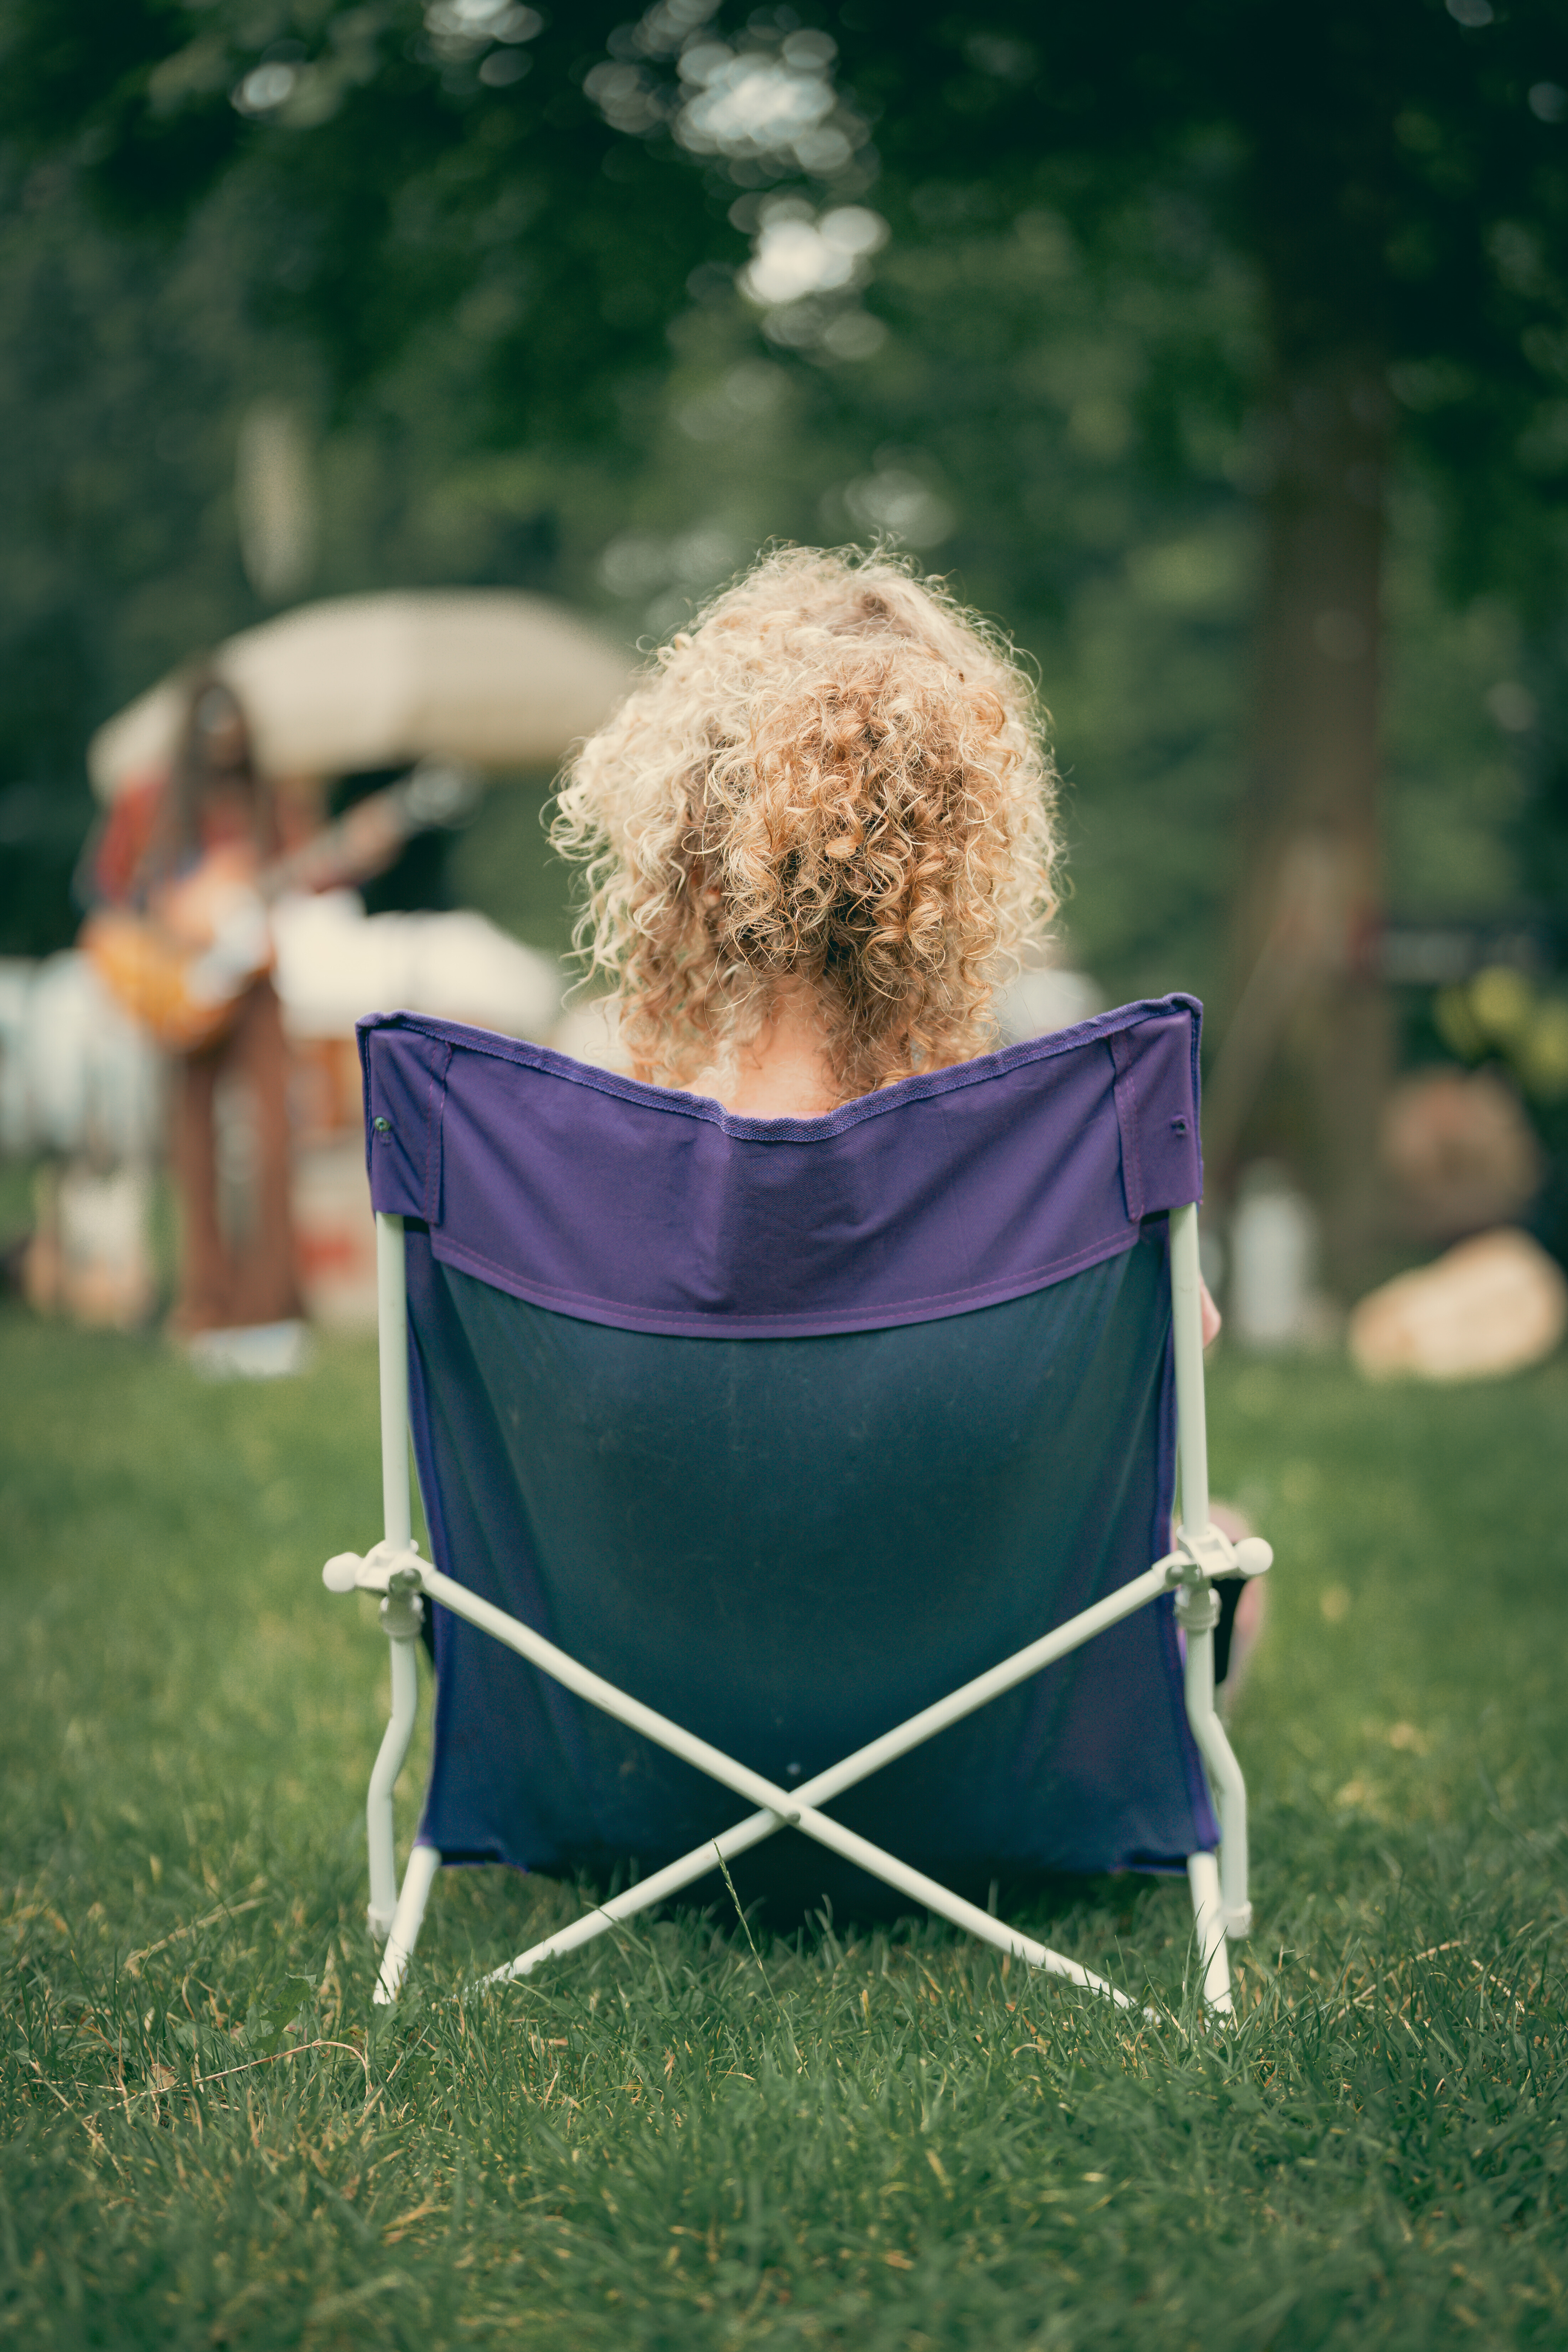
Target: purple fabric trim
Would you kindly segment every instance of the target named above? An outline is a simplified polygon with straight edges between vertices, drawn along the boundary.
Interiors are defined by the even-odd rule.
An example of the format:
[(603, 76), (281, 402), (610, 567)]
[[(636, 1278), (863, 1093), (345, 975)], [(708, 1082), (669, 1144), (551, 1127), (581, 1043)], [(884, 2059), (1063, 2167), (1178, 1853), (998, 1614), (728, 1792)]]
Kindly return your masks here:
[(531, 1045), (405, 1013), (360, 1024), (371, 1185), (376, 1209), (428, 1223), (437, 1257), (532, 1303), (597, 1323), (675, 1336), (813, 1336), (941, 1318), (1037, 1290), (1132, 1245), (1142, 1219), (1201, 1197), (1196, 1067), (1200, 1007), (1186, 996), (1131, 1006), (964, 1065), (912, 1078), (814, 1120), (739, 1118), (707, 1098), (639, 1084)]
[(1108, 1039), (1115, 1075), (1113, 1089), (1121, 1151), (1121, 1176), (1126, 1215), (1131, 1222), (1138, 1223), (1144, 1215), (1144, 1192), (1139, 1125), (1135, 1058), (1126, 1032), (1118, 1032)]

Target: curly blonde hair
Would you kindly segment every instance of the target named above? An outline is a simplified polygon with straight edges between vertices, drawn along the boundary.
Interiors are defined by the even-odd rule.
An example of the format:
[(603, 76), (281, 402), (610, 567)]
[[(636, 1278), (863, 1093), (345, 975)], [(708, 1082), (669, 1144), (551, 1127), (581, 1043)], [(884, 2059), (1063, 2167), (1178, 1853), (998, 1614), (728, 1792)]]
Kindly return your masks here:
[(588, 969), (614, 981), (623, 1045), (639, 1076), (677, 1087), (732, 1060), (764, 1021), (781, 982), (809, 982), (822, 1010), (825, 1054), (840, 1100), (853, 1099), (912, 1073), (965, 1060), (995, 1043), (994, 986), (1056, 909), (1055, 779), (1033, 690), (1005, 642), (900, 559), (793, 548), (766, 555), (658, 653), (619, 709), (568, 765), (551, 835), (555, 848), (586, 866), (586, 898), (575, 940)]

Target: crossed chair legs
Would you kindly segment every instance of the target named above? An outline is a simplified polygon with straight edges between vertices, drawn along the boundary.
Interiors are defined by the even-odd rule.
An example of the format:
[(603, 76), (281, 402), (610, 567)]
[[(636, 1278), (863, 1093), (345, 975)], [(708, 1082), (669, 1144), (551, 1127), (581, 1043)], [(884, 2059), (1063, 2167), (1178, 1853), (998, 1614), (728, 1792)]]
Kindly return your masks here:
[(416, 1845), (395, 1901), (391, 1793), (412, 1737), (416, 1702), (416, 1649), (426, 1595), (482, 1629), (587, 1701), (703, 1770), (758, 1809), (732, 1828), (597, 1907), (483, 1979), (487, 1984), (510, 1981), (655, 1904), (787, 1825), (800, 1831), (979, 1938), (1037, 1967), (1131, 2008), (1128, 1997), (1083, 1967), (992, 1916), (849, 1830), (819, 1809), (850, 1787), (1173, 1589), (1186, 1640), (1185, 1696), (1189, 1721), (1213, 1787), (1222, 1833), (1220, 1854), (1196, 1853), (1188, 1862), (1205, 2003), (1218, 2014), (1231, 2012), (1227, 1939), (1248, 1929), (1246, 1784), (1215, 1707), (1213, 1632), (1219, 1614), (1214, 1579), (1259, 1576), (1272, 1564), (1270, 1547), (1254, 1537), (1235, 1545), (1213, 1525), (1194, 1536), (1180, 1531), (1173, 1550), (1117, 1591), (794, 1790), (785, 1790), (607, 1683), (526, 1625), (419, 1559), (416, 1546), (376, 1545), (368, 1555), (339, 1554), (322, 1570), (328, 1589), (378, 1591), (392, 1654), (393, 1706), (367, 1799), (372, 1931), (386, 1939), (374, 2000), (395, 2002), (413, 1951), (440, 1855), (432, 1846)]

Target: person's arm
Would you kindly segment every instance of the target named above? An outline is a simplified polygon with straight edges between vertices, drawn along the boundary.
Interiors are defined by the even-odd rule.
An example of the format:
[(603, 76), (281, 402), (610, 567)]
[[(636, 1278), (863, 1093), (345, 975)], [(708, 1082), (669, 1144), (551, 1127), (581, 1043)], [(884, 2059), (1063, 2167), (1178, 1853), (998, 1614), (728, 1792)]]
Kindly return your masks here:
[(84, 911), (98, 906), (125, 907), (132, 904), (136, 895), (137, 877), (155, 826), (164, 779), (154, 774), (133, 782), (118, 794), (89, 835), (78, 867), (73, 889)]
[(1208, 1289), (1206, 1283), (1200, 1276), (1201, 1325), (1203, 1344), (1205, 1348), (1217, 1337), (1224, 1319)]

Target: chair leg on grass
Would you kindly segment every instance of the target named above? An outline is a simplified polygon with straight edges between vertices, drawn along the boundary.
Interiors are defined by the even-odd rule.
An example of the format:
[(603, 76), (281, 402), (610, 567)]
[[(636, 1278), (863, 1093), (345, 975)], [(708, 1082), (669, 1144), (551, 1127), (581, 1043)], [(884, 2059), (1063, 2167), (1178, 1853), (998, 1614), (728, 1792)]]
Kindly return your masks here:
[(1215, 1707), (1214, 1630), (1221, 1611), (1213, 1585), (1205, 1581), (1183, 1588), (1177, 1601), (1177, 1615), (1186, 1641), (1184, 1694), (1189, 1723), (1208, 1774), (1222, 1836), (1219, 1858), (1205, 1853), (1191, 1856), (1188, 1866), (1203, 1963), (1205, 2003), (1219, 2013), (1232, 2014), (1226, 1937), (1246, 1937), (1251, 1926), (1248, 1878), (1247, 1794), (1244, 1778)]
[(1234, 2014), (1228, 1960), (1228, 1952), (1218, 1865), (1214, 1854), (1205, 1852), (1189, 1856), (1187, 1867), (1194, 1916), (1194, 1931), (1202, 1969), (1203, 1997), (1206, 2008), (1213, 2013), (1228, 2017)]
[[(390, 1716), (372, 1776), (367, 1800), (370, 1897), (367, 1918), (372, 1937), (384, 1941), (391, 1930), (399, 1899), (395, 1867), (393, 1801), (395, 1786), (407, 1754), (416, 1721), (418, 1691), (416, 1654), (424, 1605), (416, 1591), (392, 1591), (381, 1604), (381, 1623), (388, 1637), (392, 1689)], [(416, 1587), (416, 1576), (406, 1580)]]
[(387, 1939), (373, 1999), (376, 2006), (390, 2006), (395, 2001), (416, 1947), (430, 1890), (442, 1860), (439, 1851), (423, 1843), (413, 1848)]

